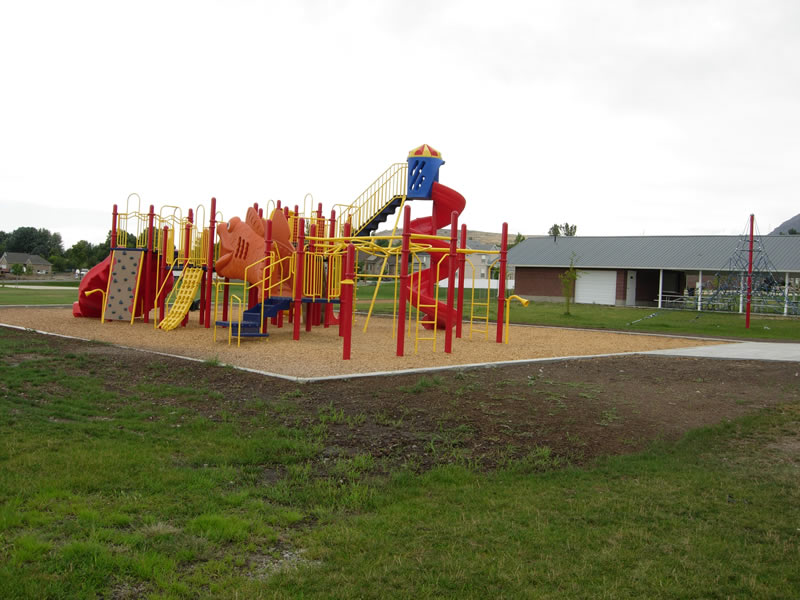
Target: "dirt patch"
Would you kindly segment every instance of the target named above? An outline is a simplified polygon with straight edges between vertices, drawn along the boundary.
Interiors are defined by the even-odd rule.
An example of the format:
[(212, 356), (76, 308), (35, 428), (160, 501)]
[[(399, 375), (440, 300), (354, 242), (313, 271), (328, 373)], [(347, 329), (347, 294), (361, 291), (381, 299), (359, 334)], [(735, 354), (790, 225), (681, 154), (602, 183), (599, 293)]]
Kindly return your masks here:
[[(426, 339), (415, 341), (414, 331), (406, 334), (405, 356), (396, 357), (396, 340), (393, 336), (391, 319), (373, 317), (364, 333), (365, 319), (359, 315), (354, 326), (351, 360), (342, 361), (342, 340), (338, 335), (338, 328), (314, 327), (311, 332), (302, 331), (299, 341), (292, 340), (292, 327), (271, 328), (269, 339), (243, 339), (240, 345), (227, 343), (227, 329), (218, 329), (214, 341), (214, 329), (201, 327), (197, 322), (197, 313), (193, 313), (187, 327), (167, 332), (155, 329), (153, 324), (111, 322), (101, 323), (96, 319), (73, 318), (70, 309), (4, 308), (0, 310), (0, 323), (154, 351), (168, 353), (296, 377), (344, 376), (350, 374), (377, 372), (567, 356), (581, 356), (687, 347), (716, 343), (700, 339), (525, 326), (511, 326), (508, 344), (496, 344), (496, 327), (491, 324), (489, 333), (470, 332), (466, 323), (463, 338), (454, 340), (452, 354), (444, 354), (445, 334), (438, 331), (435, 341)], [(419, 337), (432, 337), (432, 333), (425, 331)]]
[[(20, 356), (29, 343), (44, 341), (61, 356), (90, 356), (86, 374), (103, 380), (122, 402), (134, 395), (143, 401), (184, 408), (218, 422), (235, 414), (242, 427), (266, 410), (290, 427), (325, 427), (324, 445), (315, 459), (324, 473), (324, 465), (361, 454), (371, 454), (379, 472), (403, 465), (421, 471), (438, 464), (457, 462), (487, 469), (546, 450), (560, 460), (579, 465), (598, 456), (634, 452), (659, 439), (675, 440), (692, 428), (719, 423), (772, 406), (797, 403), (800, 398), (800, 371), (797, 363), (721, 360), (643, 355), (630, 355), (464, 369), (425, 374), (399, 374), (370, 378), (340, 379), (303, 384), (244, 371), (70, 339), (0, 328), (0, 336), (22, 340)], [(279, 479), (284, 475), (276, 465), (264, 465), (265, 484)], [(155, 382), (173, 392), (147, 397), (146, 386)], [(780, 441), (785, 454), (795, 460), (795, 440)], [(169, 335), (150, 330), (149, 335), (157, 338)], [(13, 363), (17, 360), (11, 351), (5, 358)], [(186, 398), (187, 387), (196, 395)]]

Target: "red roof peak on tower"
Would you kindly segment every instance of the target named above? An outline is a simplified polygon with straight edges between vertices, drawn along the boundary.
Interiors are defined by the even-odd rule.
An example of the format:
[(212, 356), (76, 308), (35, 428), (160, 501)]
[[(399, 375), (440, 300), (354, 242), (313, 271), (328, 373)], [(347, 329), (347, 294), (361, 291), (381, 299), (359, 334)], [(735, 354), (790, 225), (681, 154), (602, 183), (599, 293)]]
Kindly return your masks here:
[(442, 158), (441, 153), (425, 143), (409, 152), (409, 157), (425, 157)]

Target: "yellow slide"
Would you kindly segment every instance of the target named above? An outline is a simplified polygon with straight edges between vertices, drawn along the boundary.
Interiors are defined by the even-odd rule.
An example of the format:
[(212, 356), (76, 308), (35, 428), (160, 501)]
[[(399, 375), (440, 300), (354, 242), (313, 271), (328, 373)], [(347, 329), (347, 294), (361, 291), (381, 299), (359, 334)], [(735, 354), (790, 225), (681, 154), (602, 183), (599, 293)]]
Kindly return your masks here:
[(174, 329), (179, 326), (188, 312), (196, 294), (202, 278), (203, 273), (203, 269), (199, 268), (188, 268), (183, 271), (181, 278), (181, 285), (174, 302), (165, 318), (159, 323), (159, 328), (166, 331)]

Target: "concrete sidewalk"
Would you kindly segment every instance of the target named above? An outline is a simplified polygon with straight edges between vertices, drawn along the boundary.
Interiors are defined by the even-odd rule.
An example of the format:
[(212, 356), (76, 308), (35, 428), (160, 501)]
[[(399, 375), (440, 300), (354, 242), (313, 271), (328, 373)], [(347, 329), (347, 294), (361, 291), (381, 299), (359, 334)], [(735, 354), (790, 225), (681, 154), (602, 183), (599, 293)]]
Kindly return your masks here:
[(739, 342), (733, 342), (716, 345), (702, 346), (688, 348), (660, 350), (645, 352), (645, 354), (727, 359), (753, 360), (792, 361), (800, 362), (800, 343)]

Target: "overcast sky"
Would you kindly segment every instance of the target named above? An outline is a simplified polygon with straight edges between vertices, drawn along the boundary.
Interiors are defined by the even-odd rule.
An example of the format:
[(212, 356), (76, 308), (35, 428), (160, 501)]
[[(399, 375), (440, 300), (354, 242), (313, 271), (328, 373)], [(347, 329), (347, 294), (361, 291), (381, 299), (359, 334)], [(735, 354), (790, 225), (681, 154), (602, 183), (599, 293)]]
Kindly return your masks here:
[[(506, 220), (512, 233), (544, 234), (554, 222), (576, 223), (578, 235), (741, 234), (752, 211), (762, 234), (799, 212), (800, 179), (800, 4), (796, 0), (658, 1), (304, 1), (18, 1), (0, 2), (0, 231), (31, 225), (61, 232), (67, 248), (81, 238), (99, 244), (110, 227), (112, 204), (124, 205), (129, 192), (139, 192), (144, 205), (194, 207), (216, 196), (224, 217), (242, 216), (248, 205), (277, 198), (294, 205), (308, 193), (328, 211), (332, 204), (350, 202), (390, 164), (404, 161), (410, 149), (427, 142), (444, 154), (440, 181), (462, 193), (468, 201), (461, 221), (478, 230), (497, 231)], [(430, 206), (411, 206), (415, 216)]]

